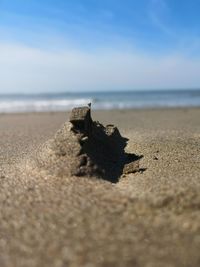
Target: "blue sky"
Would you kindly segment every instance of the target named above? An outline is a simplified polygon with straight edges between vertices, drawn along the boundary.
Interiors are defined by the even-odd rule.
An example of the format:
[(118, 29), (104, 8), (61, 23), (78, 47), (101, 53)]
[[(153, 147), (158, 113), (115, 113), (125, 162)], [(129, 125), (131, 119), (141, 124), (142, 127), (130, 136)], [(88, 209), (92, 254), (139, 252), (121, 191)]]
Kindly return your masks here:
[(36, 92), (75, 91), (135, 89), (151, 89), (196, 88), (200, 87), (200, 20), (199, 16), (200, 4), (199, 0), (104, 0), (0, 0), (0, 92)]

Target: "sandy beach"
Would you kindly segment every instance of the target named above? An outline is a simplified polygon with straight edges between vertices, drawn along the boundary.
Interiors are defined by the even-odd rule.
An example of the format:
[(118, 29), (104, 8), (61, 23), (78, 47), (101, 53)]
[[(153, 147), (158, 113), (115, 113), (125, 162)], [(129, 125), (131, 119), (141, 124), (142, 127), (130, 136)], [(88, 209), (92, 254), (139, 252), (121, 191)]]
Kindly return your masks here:
[(200, 108), (186, 108), (184, 109), (159, 109), (100, 111), (92, 111), (92, 117), (105, 125), (111, 123), (117, 126), (121, 134), (129, 139), (126, 151), (132, 153), (143, 156), (140, 162), (141, 172), (122, 176), (117, 183), (84, 177), (59, 177), (55, 175), (47, 175), (45, 171), (37, 172), (30, 164), (29, 159), (36, 149), (54, 135), (61, 125), (69, 119), (69, 113), (65, 112), (59, 113), (0, 114), (0, 267), (7, 267), (83, 267), (134, 267), (200, 267), (200, 129)]

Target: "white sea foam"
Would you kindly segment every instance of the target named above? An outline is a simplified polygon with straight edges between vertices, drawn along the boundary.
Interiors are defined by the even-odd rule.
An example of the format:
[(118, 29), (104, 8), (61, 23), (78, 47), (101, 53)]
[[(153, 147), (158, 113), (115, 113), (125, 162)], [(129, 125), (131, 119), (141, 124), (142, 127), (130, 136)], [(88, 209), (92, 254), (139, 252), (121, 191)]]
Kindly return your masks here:
[(93, 101), (90, 99), (63, 99), (61, 100), (8, 100), (0, 101), (0, 112), (2, 113), (23, 112), (36, 112), (55, 111), (61, 111), (70, 110), (75, 106), (79, 106), (86, 105)]
[(71, 109), (76, 106), (82, 106), (86, 105), (91, 102), (94, 109), (101, 109), (105, 110), (116, 109), (147, 108), (166, 107), (200, 107), (200, 91), (198, 90), (194, 91), (188, 90), (186, 91), (168, 91), (164, 92), (158, 91), (148, 92), (121, 92), (113, 93), (109, 92), (101, 93), (91, 93), (69, 94), (61, 94), (49, 95), (51, 94), (43, 95), (30, 95), (26, 96), (22, 95), (18, 95), (0, 96), (0, 113), (27, 112), (34, 112), (57, 111), (66, 111)]

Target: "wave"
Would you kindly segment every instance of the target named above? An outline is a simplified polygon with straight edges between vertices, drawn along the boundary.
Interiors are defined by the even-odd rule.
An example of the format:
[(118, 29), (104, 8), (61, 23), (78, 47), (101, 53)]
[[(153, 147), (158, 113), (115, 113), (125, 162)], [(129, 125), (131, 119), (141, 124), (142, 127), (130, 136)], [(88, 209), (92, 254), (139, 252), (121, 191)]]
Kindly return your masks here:
[(23, 112), (36, 112), (55, 111), (60, 111), (71, 110), (73, 107), (86, 105), (91, 102), (92, 102), (92, 99), (62, 99), (60, 100), (8, 100), (0, 101), (0, 112), (2, 113)]
[(193, 107), (200, 106), (194, 103), (174, 102), (161, 101), (158, 103), (153, 102), (149, 103), (139, 102), (131, 102), (127, 103), (123, 102), (110, 102), (92, 101), (92, 99), (75, 99), (73, 100), (45, 100), (39, 101), (41, 100), (33, 101), (0, 101), (0, 113), (15, 113), (32, 112), (65, 111), (71, 110), (74, 106), (83, 106), (89, 104), (87, 103), (92, 103), (93, 109), (100, 110), (124, 109), (141, 108), (147, 108), (176, 107), (186, 107), (188, 106)]
[(193, 91), (189, 90), (180, 92), (176, 91), (172, 92), (168, 91), (164, 92), (159, 91), (157, 92), (126, 92), (110, 93), (112, 92), (96, 93), (65, 94), (37, 95), (0, 95), (0, 113), (7, 113), (30, 112), (63, 111), (71, 110), (74, 106), (83, 106), (92, 103), (93, 109), (101, 110), (122, 109), (142, 108), (179, 107), (200, 107), (200, 91)]

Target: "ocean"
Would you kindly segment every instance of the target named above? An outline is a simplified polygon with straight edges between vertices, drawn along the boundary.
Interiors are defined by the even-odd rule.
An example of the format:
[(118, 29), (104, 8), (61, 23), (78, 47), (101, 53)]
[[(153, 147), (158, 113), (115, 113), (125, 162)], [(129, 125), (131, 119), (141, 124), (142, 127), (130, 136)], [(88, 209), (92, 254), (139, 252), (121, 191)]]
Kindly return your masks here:
[(129, 91), (107, 92), (96, 92), (74, 93), (70, 93), (34, 94), (6, 94), (0, 95), (0, 113), (27, 112), (63, 111), (71, 110), (73, 107), (86, 105), (91, 102), (93, 109), (100, 110), (122, 109), (143, 108), (161, 108), (184, 107), (200, 107), (200, 90), (163, 90), (161, 91)]

